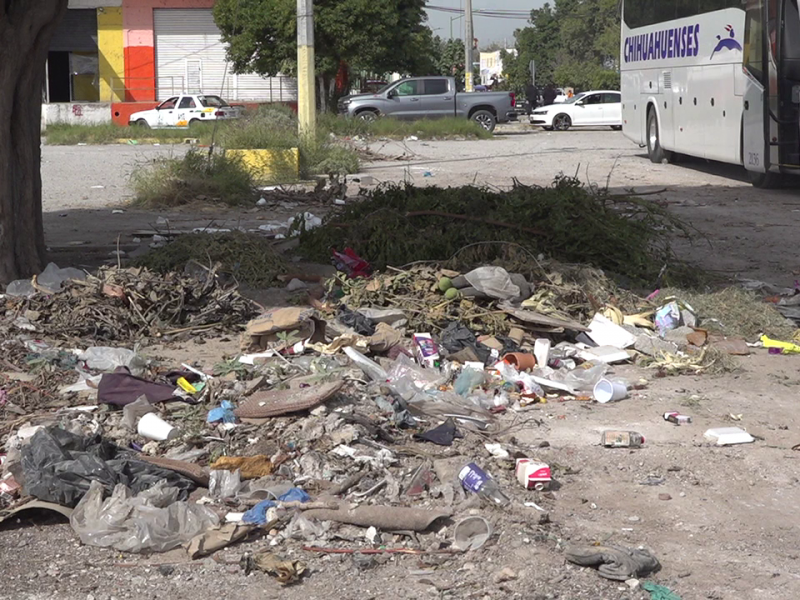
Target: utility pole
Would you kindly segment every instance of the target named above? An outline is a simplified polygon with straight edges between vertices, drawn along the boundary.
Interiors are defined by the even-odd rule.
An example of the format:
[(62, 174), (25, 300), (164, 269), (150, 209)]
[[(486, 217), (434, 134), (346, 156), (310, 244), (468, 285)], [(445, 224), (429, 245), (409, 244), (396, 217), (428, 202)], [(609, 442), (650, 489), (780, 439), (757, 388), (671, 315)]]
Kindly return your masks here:
[(473, 84), (473, 44), (474, 38), (472, 8), (472, 0), (465, 0), (465, 89), (468, 93), (474, 91)]
[(297, 0), (297, 59), (298, 105), (298, 118), (300, 134), (311, 136), (315, 134), (316, 120), (315, 67), (314, 34), (313, 0)]

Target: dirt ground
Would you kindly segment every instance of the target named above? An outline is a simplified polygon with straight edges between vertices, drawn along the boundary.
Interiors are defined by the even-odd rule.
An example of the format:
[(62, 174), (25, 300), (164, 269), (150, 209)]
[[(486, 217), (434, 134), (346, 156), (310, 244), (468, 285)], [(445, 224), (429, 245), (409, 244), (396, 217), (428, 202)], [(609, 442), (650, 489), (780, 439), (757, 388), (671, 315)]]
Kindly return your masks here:
[[(686, 376), (662, 378), (633, 367), (617, 368), (617, 374), (632, 381), (648, 378), (647, 388), (618, 403), (603, 405), (570, 402), (542, 404), (520, 415), (526, 425), (497, 439), (530, 448), (531, 456), (560, 467), (559, 485), (549, 496), (508, 486), (516, 503), (507, 513), (486, 507), (479, 512), (494, 522), (497, 535), (487, 547), (461, 557), (395, 556), (364, 562), (348, 557), (295, 554), (308, 562), (311, 574), (300, 585), (284, 589), (263, 573), (244, 576), (236, 564), (243, 551), (267, 547), (264, 540), (224, 550), (214, 558), (188, 562), (181, 550), (143, 558), (80, 545), (69, 525), (24, 521), (0, 528), (0, 598), (101, 600), (168, 597), (307, 600), (336, 597), (344, 599), (399, 598), (644, 599), (649, 595), (566, 564), (560, 550), (566, 543), (606, 542), (651, 549), (664, 568), (651, 578), (689, 600), (783, 600), (800, 597), (797, 496), (800, 454), (791, 450), (800, 440), (797, 357), (757, 354), (739, 359), (739, 371), (723, 376)], [(412, 181), (417, 184), (509, 186), (513, 177), (524, 183), (547, 184), (561, 171), (616, 190), (664, 191), (659, 197), (709, 239), (699, 244), (678, 243), (681, 254), (729, 277), (738, 275), (791, 286), (798, 264), (791, 240), (800, 209), (797, 190), (757, 191), (745, 183), (738, 169), (692, 160), (679, 165), (653, 165), (619, 133), (607, 131), (534, 132), (518, 125), (485, 142), (416, 142), (377, 144), (372, 149), (391, 156), (407, 152), (413, 160), (367, 164), (363, 171), (382, 181)], [(134, 164), (168, 151), (145, 146), (55, 148), (44, 146), (45, 222), (48, 241), (56, 256), (102, 258), (119, 240), (135, 249), (131, 235), (164, 215), (184, 227), (221, 223), (257, 223), (274, 216), (270, 213), (241, 211), (153, 213), (125, 208), (123, 214), (111, 214), (127, 198), (126, 174)], [(712, 447), (702, 439), (706, 428), (739, 425), (758, 438), (754, 444), (724, 448)], [(613, 428), (640, 431), (647, 441), (641, 450), (605, 449), (598, 445), (601, 430)], [(232, 341), (173, 349), (175, 359), (191, 357), (210, 366), (222, 352), (236, 352)], [(492, 460), (484, 449), (457, 442), (453, 450), (492, 467)], [(668, 409), (692, 415), (695, 422), (678, 427), (662, 420)], [(552, 524), (538, 526), (539, 512), (522, 504), (530, 499), (547, 510)], [(515, 576), (500, 582), (499, 571), (510, 568)], [(439, 540), (432, 534), (424, 537), (423, 548)]]

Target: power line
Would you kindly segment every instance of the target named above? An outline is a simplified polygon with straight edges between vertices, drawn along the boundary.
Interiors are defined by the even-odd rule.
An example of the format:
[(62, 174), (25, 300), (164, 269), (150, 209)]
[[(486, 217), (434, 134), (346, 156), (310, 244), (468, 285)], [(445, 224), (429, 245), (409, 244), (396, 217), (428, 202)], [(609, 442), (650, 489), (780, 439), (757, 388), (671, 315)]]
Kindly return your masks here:
[[(472, 9), (475, 16), (504, 19), (519, 20), (528, 20), (530, 17), (530, 11), (518, 10), (488, 9)], [(430, 5), (426, 5), (426, 10), (430, 10), (440, 12), (463, 15), (464, 11), (463, 9)]]

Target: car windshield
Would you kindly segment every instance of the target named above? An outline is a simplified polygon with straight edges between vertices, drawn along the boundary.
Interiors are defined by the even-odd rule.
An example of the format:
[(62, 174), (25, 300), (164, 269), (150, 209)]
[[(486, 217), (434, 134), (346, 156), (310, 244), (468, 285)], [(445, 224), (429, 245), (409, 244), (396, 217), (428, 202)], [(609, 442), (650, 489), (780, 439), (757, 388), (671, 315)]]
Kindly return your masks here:
[(586, 93), (580, 93), (575, 95), (571, 98), (568, 99), (563, 103), (570, 104), (577, 102), (580, 99), (586, 95)]
[(198, 98), (204, 107), (225, 107), (230, 106), (223, 100), (217, 96), (198, 96)]
[(389, 87), (391, 87), (396, 82), (392, 82), (392, 83), (387, 84), (382, 87), (375, 92), (373, 93), (377, 94), (381, 94), (387, 91)]

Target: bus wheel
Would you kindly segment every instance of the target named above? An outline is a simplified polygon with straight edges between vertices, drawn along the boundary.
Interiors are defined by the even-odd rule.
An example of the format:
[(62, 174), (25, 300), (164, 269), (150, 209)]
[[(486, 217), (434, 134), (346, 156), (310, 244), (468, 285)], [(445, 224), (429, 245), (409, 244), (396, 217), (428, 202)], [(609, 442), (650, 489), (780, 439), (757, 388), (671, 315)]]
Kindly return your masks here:
[(778, 174), (770, 172), (762, 173), (750, 171), (747, 171), (749, 180), (754, 187), (761, 189), (774, 189), (780, 187), (782, 182), (782, 177)]
[(648, 154), (651, 162), (658, 164), (666, 164), (670, 161), (671, 153), (663, 149), (660, 143), (660, 135), (657, 117), (654, 109), (648, 112), (647, 125), (647, 142)]

